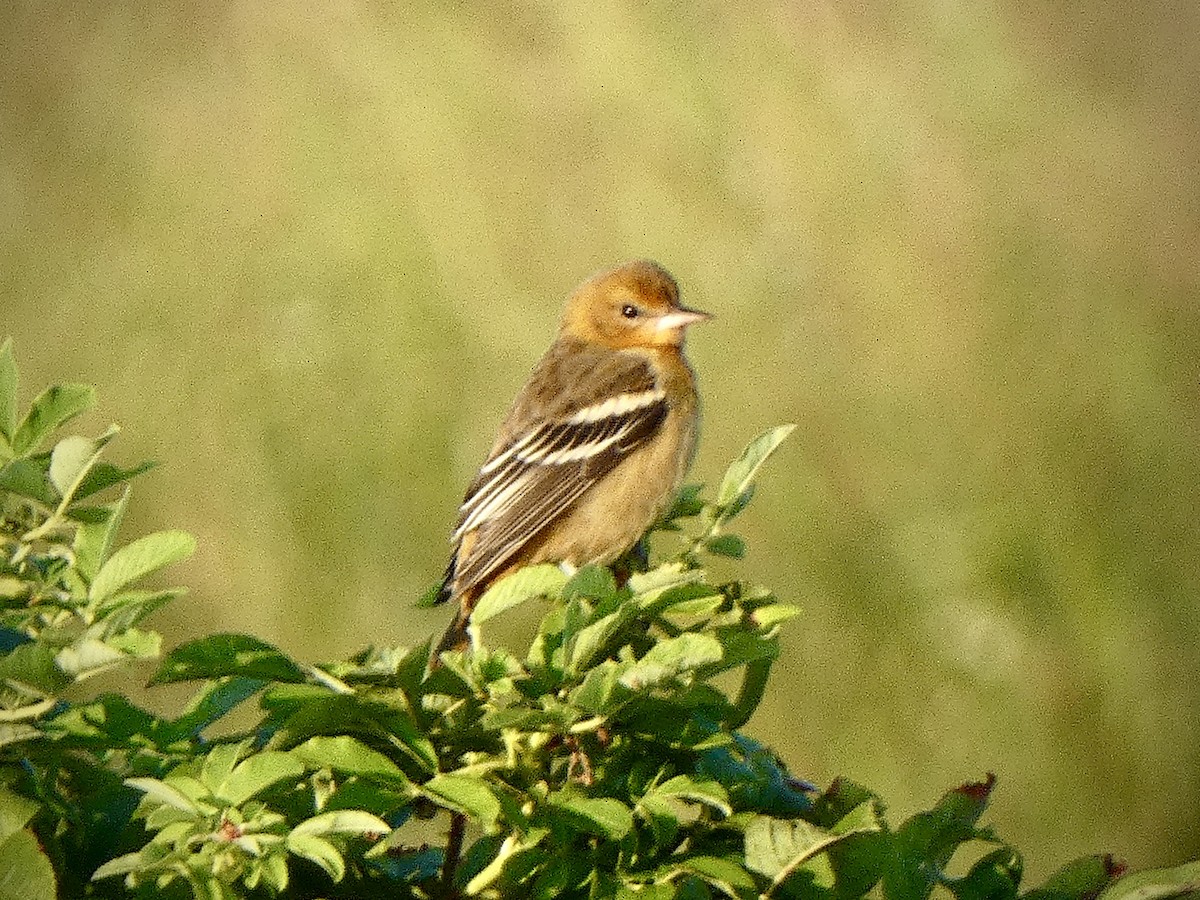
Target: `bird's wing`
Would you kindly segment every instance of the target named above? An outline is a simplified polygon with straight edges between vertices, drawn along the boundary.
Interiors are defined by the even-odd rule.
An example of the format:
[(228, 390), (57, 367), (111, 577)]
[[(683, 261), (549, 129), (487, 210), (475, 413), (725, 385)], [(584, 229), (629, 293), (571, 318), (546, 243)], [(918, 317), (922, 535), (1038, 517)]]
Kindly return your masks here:
[[(653, 438), (664, 422), (670, 405), (649, 364), (643, 357), (610, 352), (593, 356), (583, 351), (564, 354), (547, 354), (517, 401), (494, 449), (467, 493), (453, 539), (455, 543), (454, 588), (460, 594), (486, 581), (563, 514), (627, 455)], [(529, 411), (540, 408), (540, 418)]]

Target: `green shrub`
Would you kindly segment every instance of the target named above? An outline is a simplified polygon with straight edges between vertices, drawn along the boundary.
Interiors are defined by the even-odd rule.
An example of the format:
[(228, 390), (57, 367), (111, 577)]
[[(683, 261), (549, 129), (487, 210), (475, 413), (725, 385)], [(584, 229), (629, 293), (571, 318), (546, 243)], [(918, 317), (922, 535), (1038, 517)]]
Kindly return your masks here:
[[(152, 683), (195, 682), (195, 693), (175, 717), (159, 717), (117, 694), (67, 701), (63, 692), (96, 672), (159, 655), (160, 636), (139, 626), (150, 613), (183, 592), (140, 587), (144, 577), (193, 552), (193, 540), (182, 532), (161, 532), (116, 546), (129, 480), (148, 466), (123, 469), (100, 459), (118, 430), (92, 438), (69, 436), (42, 450), (59, 427), (92, 403), (92, 389), (74, 384), (49, 388), (19, 417), (11, 344), (4, 344), (0, 363), (0, 898), (119, 896), (222, 898), (257, 897), (806, 897), (841, 900), (875, 892), (890, 900), (920, 900), (946, 888), (959, 900), (1038, 900), (1178, 894), (1200, 878), (1197, 865), (1122, 879), (1111, 857), (1088, 857), (1066, 866), (1041, 887), (1021, 893), (1021, 856), (980, 822), (995, 780), (960, 786), (896, 827), (886, 822), (882, 801), (868, 789), (841, 778), (822, 791), (788, 773), (771, 751), (740, 732), (764, 693), (782, 625), (799, 611), (748, 581), (710, 584), (702, 564), (712, 554), (740, 558), (745, 545), (726, 527), (749, 503), (758, 469), (791, 429), (777, 427), (755, 440), (729, 469), (712, 501), (688, 486), (659, 528), (681, 536), (679, 553), (651, 569), (634, 553), (612, 570), (589, 566), (569, 578), (554, 566), (530, 567), (500, 582), (483, 597), (475, 613), (476, 649), (430, 664), (428, 649), (369, 648), (346, 662), (306, 666), (250, 635), (215, 634), (180, 646), (165, 656)], [(519, 603), (549, 601), (536, 633), (523, 654), (487, 645), (488, 623)], [(259, 711), (255, 724), (237, 731), (223, 719), (255, 701)], [(958, 878), (946, 873), (955, 854), (977, 860)]]

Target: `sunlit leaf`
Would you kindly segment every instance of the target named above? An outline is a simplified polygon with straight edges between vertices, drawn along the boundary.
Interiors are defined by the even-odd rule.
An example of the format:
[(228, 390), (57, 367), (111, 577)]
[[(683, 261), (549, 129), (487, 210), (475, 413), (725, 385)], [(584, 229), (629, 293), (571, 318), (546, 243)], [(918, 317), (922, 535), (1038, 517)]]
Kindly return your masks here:
[(118, 875), (125, 875), (140, 869), (147, 863), (140, 851), (123, 855), (110, 860), (97, 868), (90, 878), (94, 881)]
[(732, 518), (732, 513), (728, 511), (735, 503), (750, 487), (759, 469), (796, 427), (792, 423), (771, 428), (753, 440), (727, 469), (717, 493), (716, 505), (727, 511), (721, 518), (725, 519)]
[(65, 497), (74, 485), (75, 481), (81, 476), (94, 460), (97, 449), (96, 443), (90, 439), (79, 436), (70, 436), (58, 442), (53, 449), (51, 456), (48, 477), (60, 495)]
[(0, 841), (22, 830), (42, 805), (35, 801), (11, 792), (0, 786)]
[(287, 849), (293, 854), (308, 859), (324, 870), (334, 882), (340, 881), (345, 875), (345, 862), (341, 853), (334, 845), (320, 836), (293, 832), (286, 839)]
[(105, 561), (108, 559), (116, 532), (122, 522), (127, 505), (129, 494), (126, 490), (116, 501), (104, 507), (107, 513), (101, 521), (80, 525), (76, 532), (73, 548), (76, 556), (76, 565), (82, 575), (89, 581), (93, 580)]
[(801, 613), (801, 609), (797, 606), (781, 603), (774, 603), (767, 606), (760, 607), (753, 612), (751, 617), (754, 624), (766, 631), (778, 624), (795, 617)]
[(627, 582), (627, 586), (638, 599), (639, 603), (645, 605), (662, 591), (685, 584), (704, 581), (704, 574), (702, 570), (686, 567), (683, 563), (676, 561), (664, 564), (647, 572), (632, 573)]
[(501, 805), (484, 780), (476, 777), (456, 774), (439, 774), (421, 786), (421, 790), (436, 803), (467, 815), (476, 820), (486, 830), (494, 826), (501, 811)]
[(84, 638), (62, 649), (55, 657), (56, 664), (60, 670), (73, 678), (79, 679), (87, 675), (96, 673), (126, 660), (126, 654), (102, 640)]
[(158, 569), (186, 558), (194, 552), (196, 545), (195, 539), (188, 533), (181, 531), (162, 531), (141, 538), (119, 549), (104, 564), (97, 574), (89, 592), (90, 599), (94, 602), (101, 602), (129, 584)]
[(586, 598), (597, 603), (610, 599), (616, 594), (617, 584), (612, 572), (606, 567), (591, 565), (580, 568), (566, 583), (561, 590), (561, 597), (565, 602), (578, 598)]
[(62, 384), (46, 389), (36, 398), (25, 418), (16, 430), (11, 443), (14, 452), (19, 456), (34, 450), (58, 427), (73, 417), (91, 406), (94, 401), (94, 390), (91, 386), (79, 384)]
[(239, 805), (271, 785), (283, 780), (299, 778), (305, 770), (300, 761), (287, 752), (275, 751), (263, 751), (250, 755), (238, 764), (214, 793), (232, 805)]
[(544, 564), (524, 568), (501, 579), (484, 593), (472, 613), (472, 621), (476, 624), (481, 624), (507, 610), (537, 597), (558, 597), (569, 579), (557, 566)]
[(139, 790), (158, 802), (188, 813), (202, 813), (202, 807), (178, 788), (159, 779), (145, 777), (125, 778), (126, 784)]
[(688, 775), (677, 775), (654, 789), (654, 794), (661, 797), (676, 798), (709, 806), (727, 816), (732, 813), (727, 791), (720, 783), (710, 779), (703, 779)]
[(297, 664), (272, 645), (248, 635), (226, 633), (210, 635), (184, 644), (169, 653), (151, 680), (151, 684), (232, 676), (284, 682), (303, 682), (306, 676)]
[(636, 613), (632, 604), (624, 604), (612, 613), (579, 630), (571, 644), (570, 656), (565, 669), (572, 674), (582, 671), (598, 662), (599, 654), (606, 650), (610, 641)]
[(703, 856), (687, 857), (680, 861), (679, 868), (697, 874), (705, 880), (719, 887), (728, 894), (735, 897), (757, 895), (757, 887), (753, 878), (739, 859), (725, 857)]
[(291, 836), (310, 835), (343, 834), (374, 835), (383, 836), (390, 832), (391, 828), (384, 820), (373, 814), (360, 810), (339, 810), (316, 815), (304, 820), (291, 831)]
[(634, 690), (641, 690), (678, 675), (721, 660), (722, 644), (709, 634), (686, 633), (677, 637), (664, 640), (658, 643), (641, 659), (622, 674), (621, 683)]
[(632, 828), (634, 823), (631, 810), (624, 804), (613, 798), (592, 798), (569, 794), (551, 795), (548, 801), (556, 810), (565, 813), (575, 827), (580, 830), (613, 840), (621, 840)]
[(33, 832), (22, 830), (0, 840), (0, 900), (55, 900), (57, 893), (56, 877), (50, 860), (42, 850)]
[(334, 737), (318, 736), (311, 738), (290, 751), (297, 758), (312, 768), (329, 768), (344, 774), (379, 780), (398, 786), (407, 786), (409, 781), (400, 768), (384, 754), (370, 748), (355, 738), (343, 735)]
[(249, 739), (234, 743), (218, 744), (210, 749), (204, 757), (199, 776), (200, 780), (208, 791), (215, 794), (232, 772), (242, 754), (250, 747), (251, 741)]

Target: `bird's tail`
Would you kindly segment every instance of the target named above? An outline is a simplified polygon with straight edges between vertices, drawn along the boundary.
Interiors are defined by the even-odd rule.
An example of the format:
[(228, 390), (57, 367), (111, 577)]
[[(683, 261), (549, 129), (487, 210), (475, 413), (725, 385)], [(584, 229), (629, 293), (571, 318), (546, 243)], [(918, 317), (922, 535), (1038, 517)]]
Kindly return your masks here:
[(436, 645), (431, 656), (431, 662), (438, 659), (441, 653), (450, 650), (465, 650), (471, 645), (470, 636), (468, 631), (469, 617), (469, 608), (465, 605), (460, 607), (441, 638)]
[(454, 601), (457, 606), (454, 616), (440, 639), (434, 647), (430, 657), (430, 668), (437, 668), (440, 664), (439, 658), (441, 653), (451, 650), (459, 651), (468, 649), (472, 643), (468, 629), (471, 613), (482, 592), (478, 586), (470, 587), (461, 592), (455, 591), (454, 576), (454, 559), (447, 570), (444, 582), (434, 602), (439, 603)]

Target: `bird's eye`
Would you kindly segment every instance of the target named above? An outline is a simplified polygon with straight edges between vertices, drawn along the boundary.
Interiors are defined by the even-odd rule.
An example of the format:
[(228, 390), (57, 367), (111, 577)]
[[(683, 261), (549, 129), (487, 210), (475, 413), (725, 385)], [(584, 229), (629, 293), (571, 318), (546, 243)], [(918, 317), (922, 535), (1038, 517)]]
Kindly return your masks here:
[(621, 309), (621, 315), (628, 319), (633, 319), (639, 316), (640, 311), (634, 304), (624, 304)]

